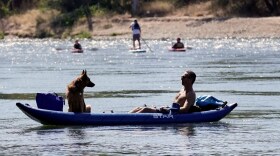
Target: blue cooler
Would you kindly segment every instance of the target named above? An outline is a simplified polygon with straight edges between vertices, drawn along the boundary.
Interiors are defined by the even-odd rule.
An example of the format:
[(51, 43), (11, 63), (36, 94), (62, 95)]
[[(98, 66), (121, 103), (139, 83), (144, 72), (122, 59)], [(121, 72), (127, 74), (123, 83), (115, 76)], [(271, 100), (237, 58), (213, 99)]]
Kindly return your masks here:
[(63, 111), (64, 100), (63, 97), (59, 96), (55, 93), (37, 93), (36, 95), (36, 99), (37, 107), (41, 109), (44, 109), (58, 111)]

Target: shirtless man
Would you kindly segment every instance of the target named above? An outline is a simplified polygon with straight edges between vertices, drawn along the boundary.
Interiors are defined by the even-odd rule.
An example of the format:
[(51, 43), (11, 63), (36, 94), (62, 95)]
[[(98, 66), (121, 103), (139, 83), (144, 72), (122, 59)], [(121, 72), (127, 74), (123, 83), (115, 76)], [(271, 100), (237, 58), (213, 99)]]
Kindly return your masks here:
[[(193, 71), (187, 70), (181, 77), (182, 84), (183, 86), (182, 88), (176, 96), (174, 100), (174, 103), (178, 103), (180, 106), (179, 113), (187, 113), (191, 107), (192, 106), (194, 105), (196, 99), (196, 95), (194, 90), (193, 89), (193, 83), (194, 83), (196, 79), (196, 75)], [(138, 107), (129, 112), (132, 113), (159, 113), (167, 110), (167, 108), (165, 107), (161, 107), (160, 109), (145, 107)]]

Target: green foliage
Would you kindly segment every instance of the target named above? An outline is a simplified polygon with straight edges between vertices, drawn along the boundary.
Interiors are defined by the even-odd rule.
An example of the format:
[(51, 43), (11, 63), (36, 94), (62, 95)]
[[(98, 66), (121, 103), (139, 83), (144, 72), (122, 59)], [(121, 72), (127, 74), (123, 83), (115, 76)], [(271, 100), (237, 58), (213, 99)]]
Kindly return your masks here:
[(138, 12), (137, 15), (143, 16), (147, 16), (156, 17), (156, 16), (161, 17), (166, 15), (174, 10), (174, 5), (176, 5), (171, 2), (173, 1), (169, 2), (171, 1), (162, 0), (164, 1), (158, 1), (143, 3), (141, 8)]
[(72, 37), (77, 38), (91, 38), (91, 34), (89, 32), (83, 31), (78, 34)]
[(11, 14), (9, 8), (8, 9), (9, 2), (5, 3), (4, 1), (2, 2), (0, 2), (0, 19), (5, 17)]
[(112, 33), (111, 36), (117, 36), (119, 34), (115, 33)]
[(62, 14), (58, 16), (52, 20), (51, 25), (53, 27), (68, 27), (73, 26), (75, 22), (78, 18), (75, 13), (69, 13), (67, 14)]
[(71, 29), (68, 29), (64, 30), (64, 31), (60, 37), (61, 38), (65, 39), (69, 37), (71, 32)]
[[(0, 20), (14, 14), (23, 12), (35, 8), (45, 11), (49, 9), (55, 10), (55, 11), (60, 14), (50, 20), (52, 21), (45, 21), (42, 19), (37, 19), (36, 33), (35, 36), (40, 38), (56, 36), (61, 37), (69, 37), (71, 33), (72, 28), (79, 19), (86, 17), (89, 30), (92, 30), (92, 19), (95, 17), (107, 17), (113, 14), (118, 14), (131, 13), (131, 6), (132, 0), (0, 0)], [(139, 0), (139, 5), (136, 16), (164, 16), (170, 14), (172, 10), (196, 3), (211, 2), (213, 11), (222, 16), (271, 16), (280, 15), (280, 0)], [(74, 37), (85, 38), (91, 38), (90, 32), (83, 31)], [(112, 28), (112, 25), (108, 24), (102, 28), (107, 29)], [(0, 31), (0, 38), (4, 38), (4, 33)], [(113, 33), (110, 35), (115, 36), (120, 35), (117, 33)]]
[(43, 17), (38, 17), (36, 20), (36, 28), (35, 37), (40, 38), (54, 37), (53, 36), (53, 35), (48, 28), (47, 21), (42, 18)]
[(8, 8), (3, 7), (1, 8), (0, 9), (0, 18), (2, 18), (10, 14), (9, 10), (8, 9)]
[(109, 11), (105, 8), (101, 8), (97, 6), (93, 5), (95, 6), (91, 6), (90, 9), (90, 10), (92, 14), (93, 15), (97, 17), (100, 17), (106, 15)]
[(214, 0), (213, 3), (213, 5), (221, 7), (227, 7), (225, 6), (229, 5), (229, 1), (231, 0)]
[(60, 14), (60, 15), (53, 19), (52, 23), (52, 27), (72, 27), (78, 19), (84, 16), (86, 16), (87, 11), (86, 13), (87, 8), (85, 6), (81, 6), (81, 7), (76, 9), (71, 12), (64, 12)]
[(53, 37), (53, 34), (51, 33), (47, 30), (43, 29), (44, 30), (39, 30), (41, 31), (37, 30), (35, 36), (37, 38), (42, 38), (40, 39), (44, 38)]
[(5, 36), (4, 32), (0, 31), (0, 39), (4, 39)]
[(212, 8), (215, 9), (223, 9), (224, 13), (228, 15), (245, 16), (250, 16), (248, 17), (257, 16), (265, 16), (280, 15), (280, 9), (279, 11), (280, 5), (280, 0), (244, 0), (240, 1), (234, 0), (213, 0), (212, 4)]

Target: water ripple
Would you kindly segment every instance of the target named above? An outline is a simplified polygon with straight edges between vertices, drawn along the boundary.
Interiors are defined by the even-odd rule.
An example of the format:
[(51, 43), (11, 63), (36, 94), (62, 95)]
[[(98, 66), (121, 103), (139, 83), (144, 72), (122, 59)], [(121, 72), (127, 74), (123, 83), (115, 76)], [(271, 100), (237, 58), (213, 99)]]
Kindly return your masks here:
[[(155, 95), (159, 94), (170, 93), (176, 93), (176, 91), (166, 90), (121, 90), (119, 91), (106, 91), (94, 92), (90, 92), (84, 93), (84, 97), (87, 98), (128, 98), (139, 97)], [(4, 99), (17, 100), (21, 99), (22, 100), (30, 100), (35, 99), (36, 95), (36, 93), (12, 93), (10, 94), (0, 93), (0, 99)], [(58, 95), (64, 97), (65, 99), (65, 93), (57, 93)]]
[[(91, 92), (87, 91), (89, 92), (84, 93), (84, 97), (87, 98), (126, 98), (143, 97), (156, 96), (156, 95), (173, 93), (175, 94), (179, 91), (171, 90), (120, 90), (118, 91), (109, 91)], [(235, 95), (240, 95), (261, 96), (280, 96), (280, 92), (272, 92), (250, 91), (246, 91), (226, 90), (196, 90), (197, 93), (219, 93)], [(36, 95), (36, 93), (0, 93), (0, 99), (19, 100), (31, 100), (35, 99)], [(65, 93), (57, 93), (58, 95), (64, 97), (65, 99)]]

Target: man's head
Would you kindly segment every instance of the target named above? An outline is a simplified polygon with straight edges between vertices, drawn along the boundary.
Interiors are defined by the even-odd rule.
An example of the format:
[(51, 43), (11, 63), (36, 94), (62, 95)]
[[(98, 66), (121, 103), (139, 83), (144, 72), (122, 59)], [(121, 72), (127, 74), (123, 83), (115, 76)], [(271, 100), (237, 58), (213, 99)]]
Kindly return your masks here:
[(180, 42), (181, 39), (179, 38), (177, 38), (177, 42)]
[(196, 79), (196, 75), (193, 71), (189, 70), (185, 71), (185, 72), (182, 76), (181, 78), (182, 82), (183, 85), (187, 83), (189, 83), (193, 84), (194, 83)]

